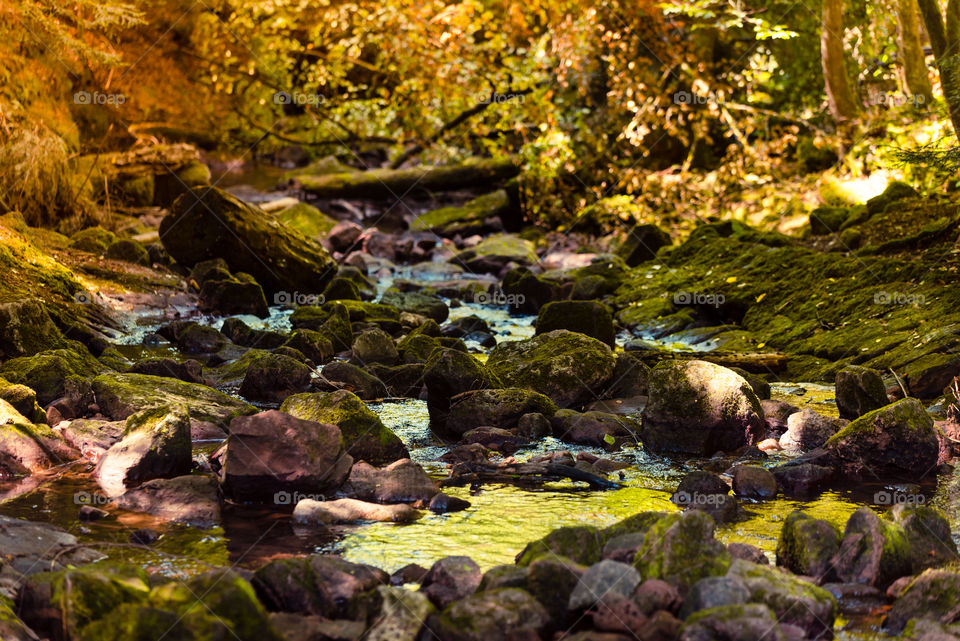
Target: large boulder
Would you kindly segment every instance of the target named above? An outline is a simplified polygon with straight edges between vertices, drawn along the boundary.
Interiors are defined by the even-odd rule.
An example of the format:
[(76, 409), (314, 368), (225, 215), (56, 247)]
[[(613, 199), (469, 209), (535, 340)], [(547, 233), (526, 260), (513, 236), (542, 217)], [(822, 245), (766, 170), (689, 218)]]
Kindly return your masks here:
[(836, 528), (827, 521), (816, 519), (800, 511), (793, 511), (785, 520), (776, 549), (777, 565), (786, 568), (794, 573), (809, 576), (821, 582), (831, 577), (832, 561), (838, 549), (840, 536)]
[(522, 416), (534, 413), (550, 417), (556, 412), (556, 406), (550, 399), (542, 394), (524, 389), (513, 388), (485, 389), (463, 392), (450, 399), (450, 407), (443, 433), (459, 437), (471, 430), (484, 426), (495, 426), (502, 429), (511, 430), (518, 428)]
[(188, 473), (192, 463), (192, 457), (189, 413), (185, 406), (175, 406), (167, 408), (161, 407), (141, 411), (128, 417), (122, 439), (112, 446), (100, 457), (94, 473), (100, 486), (109, 497), (117, 497), (151, 479), (176, 477)]
[(427, 404), (430, 417), (431, 428), (442, 433), (445, 428), (453, 397), (468, 391), (500, 388), (499, 380), (489, 372), (488, 368), (472, 356), (455, 349), (445, 348), (433, 351), (426, 363), (423, 376), (427, 392)]
[(546, 609), (528, 592), (515, 588), (500, 588), (477, 593), (454, 603), (441, 613), (432, 616), (426, 621), (424, 641), (506, 641), (514, 639), (539, 639), (550, 626), (550, 616)]
[(725, 546), (714, 538), (715, 523), (713, 518), (698, 509), (679, 514), (671, 514), (661, 517), (647, 532), (643, 543), (637, 552), (633, 565), (645, 579), (662, 579), (684, 593), (696, 582), (706, 577), (724, 575), (732, 562)]
[(276, 499), (279, 493), (294, 493), (320, 495), (338, 488), (349, 474), (353, 459), (345, 452), (340, 430), (334, 425), (299, 419), (281, 411), (271, 410), (252, 416), (242, 416), (231, 420), (230, 431), (220, 462), (221, 481), (226, 494), (238, 501), (274, 501), (280, 503), (290, 502)]
[(280, 410), (300, 419), (336, 425), (342, 434), (345, 450), (354, 460), (361, 460), (374, 465), (388, 464), (400, 459), (409, 457), (409, 452), (403, 443), (360, 398), (344, 389), (336, 392), (296, 394), (286, 399), (281, 406)]
[(189, 191), (176, 200), (169, 215), (160, 224), (160, 238), (166, 250), (179, 264), (190, 267), (199, 262), (216, 258), (224, 259), (232, 271), (250, 273), (263, 288), (269, 300), (279, 293), (319, 294), (336, 273), (337, 266), (322, 245), (295, 232), (261, 210), (215, 187), (205, 187)]
[(710, 456), (719, 451), (732, 452), (744, 446), (759, 442), (766, 430), (760, 402), (745, 379), (729, 369), (709, 362), (694, 360), (661, 361), (652, 371), (649, 380), (649, 400), (643, 411), (641, 436), (644, 446), (655, 453), (703, 456)]
[(616, 331), (614, 327), (613, 316), (610, 308), (603, 304), (595, 301), (559, 301), (547, 303), (540, 309), (536, 321), (536, 334), (545, 334), (555, 330), (567, 330), (580, 333), (596, 339), (606, 344), (612, 348), (615, 344)]
[(175, 405), (183, 405), (187, 407), (190, 417), (195, 420), (211, 422), (225, 429), (234, 417), (256, 413), (256, 408), (240, 400), (206, 386), (186, 382), (172, 378), (138, 374), (114, 374), (110, 373), (93, 378), (92, 387), (97, 404), (104, 415), (114, 420), (125, 419), (138, 410)]
[(855, 420), (827, 441), (824, 447), (833, 457), (839, 470), (847, 476), (857, 478), (886, 478), (891, 477), (915, 481), (933, 472), (938, 464), (940, 447), (938, 432), (933, 420), (917, 400), (907, 398), (868, 413)]
[(836, 402), (840, 417), (848, 419), (855, 419), (871, 411), (881, 408), (889, 403), (884, 383), (877, 371), (861, 366), (849, 365), (836, 374), (835, 384)]
[(487, 362), (488, 369), (503, 382), (504, 386), (531, 389), (547, 396), (560, 408), (578, 406), (598, 399), (612, 378), (615, 366), (615, 358), (609, 347), (600, 341), (581, 334), (564, 330), (557, 330), (525, 340), (499, 343), (491, 352)]

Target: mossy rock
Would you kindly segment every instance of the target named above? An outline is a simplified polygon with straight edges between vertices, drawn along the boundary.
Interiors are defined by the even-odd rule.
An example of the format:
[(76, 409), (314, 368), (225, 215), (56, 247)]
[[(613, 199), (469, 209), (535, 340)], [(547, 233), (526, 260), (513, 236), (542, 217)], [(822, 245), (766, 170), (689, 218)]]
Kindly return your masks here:
[(899, 634), (911, 619), (928, 618), (936, 620), (947, 616), (951, 622), (956, 620), (956, 608), (960, 600), (960, 573), (952, 571), (931, 569), (924, 572), (910, 583), (896, 600), (883, 623), (883, 629), (890, 634)]
[(561, 556), (549, 556), (533, 560), (528, 567), (525, 589), (545, 607), (553, 622), (559, 627), (568, 627), (578, 616), (567, 611), (570, 598), (588, 567)]
[(0, 472), (10, 476), (15, 476), (43, 470), (79, 458), (80, 454), (66, 443), (62, 436), (43, 423), (33, 423), (5, 401), (0, 400)]
[(890, 205), (898, 201), (919, 196), (916, 190), (911, 186), (901, 181), (891, 181), (881, 194), (872, 198), (867, 201), (867, 210), (870, 215), (883, 213)]
[(509, 197), (505, 190), (499, 190), (478, 197), (461, 206), (451, 206), (430, 211), (420, 215), (410, 224), (410, 230), (416, 232), (431, 231), (442, 236), (453, 236), (459, 234), (464, 237), (484, 231), (487, 227), (486, 220), (505, 212), (510, 205)]
[(0, 304), (0, 358), (8, 359), (20, 356), (30, 356), (43, 351), (65, 347), (69, 345), (41, 303), (35, 300), (20, 300)]
[(99, 255), (106, 253), (107, 249), (118, 239), (113, 232), (98, 226), (84, 229), (77, 232), (71, 236), (70, 248), (93, 253)]
[(493, 426), (508, 430), (516, 428), (521, 417), (531, 413), (541, 414), (549, 418), (557, 412), (556, 405), (546, 396), (530, 390), (515, 388), (485, 389), (468, 391), (454, 396), (450, 399), (450, 410), (443, 428), (444, 433), (454, 435), (458, 437), (473, 429), (483, 426)]
[(929, 568), (947, 565), (960, 559), (957, 547), (953, 539), (949, 522), (937, 509), (924, 505), (909, 505), (900, 503), (894, 506), (885, 516), (903, 528), (908, 538), (912, 574), (918, 574)]
[(534, 249), (533, 243), (511, 234), (494, 234), (487, 237), (476, 246), (461, 252), (451, 259), (451, 262), (462, 266), (469, 270), (480, 273), (494, 271), (494, 267), (500, 267), (511, 262), (521, 265), (534, 265), (538, 263), (539, 259)]
[(153, 204), (157, 206), (167, 208), (171, 207), (180, 196), (189, 193), (191, 189), (210, 185), (211, 173), (206, 165), (198, 161), (191, 161), (174, 170), (166, 169), (155, 175), (154, 199)]
[(338, 276), (332, 279), (324, 290), (322, 296), (324, 300), (336, 300), (340, 301), (347, 300), (361, 300), (361, 295), (358, 286), (351, 280)]
[(635, 267), (647, 261), (655, 259), (660, 249), (671, 245), (672, 241), (669, 235), (654, 224), (641, 224), (633, 227), (629, 232), (625, 240), (617, 249), (617, 254), (631, 267)]
[(80, 352), (67, 349), (56, 349), (32, 355), (8, 360), (0, 368), (0, 374), (11, 382), (25, 385), (35, 390), (38, 404), (46, 405), (55, 400), (68, 395), (78, 395), (82, 397), (89, 388), (91, 378), (110, 370), (87, 352)]
[(851, 214), (851, 209), (842, 207), (819, 207), (812, 212), (809, 217), (809, 221), (811, 233), (816, 236), (821, 236), (839, 232)]
[(776, 552), (778, 566), (786, 568), (792, 572), (824, 580), (832, 569), (832, 560), (839, 546), (840, 534), (836, 527), (826, 521), (814, 518), (800, 511), (791, 512), (785, 521), (779, 537)]
[(424, 368), (424, 381), (427, 391), (427, 404), (430, 417), (431, 428), (440, 433), (444, 431), (452, 397), (465, 392), (481, 389), (491, 389), (501, 387), (500, 381), (487, 367), (472, 356), (462, 351), (446, 348), (433, 350)]
[(106, 253), (106, 257), (114, 260), (118, 260), (144, 266), (150, 266), (150, 257), (149, 253), (143, 245), (132, 239), (122, 239), (115, 242), (109, 246)]
[(604, 236), (615, 234), (640, 222), (645, 218), (643, 206), (632, 197), (627, 195), (616, 195), (603, 198), (580, 210), (569, 227), (570, 231), (592, 234), (596, 236)]
[(337, 221), (325, 214), (315, 207), (306, 203), (299, 203), (274, 214), (279, 221), (303, 235), (309, 238), (325, 237), (335, 225)]
[(896, 523), (879, 517), (869, 508), (864, 507), (859, 509), (848, 519), (838, 551), (832, 563), (835, 574), (841, 582), (868, 584), (885, 590), (896, 579), (911, 574), (912, 561), (909, 537), (903, 527)]
[(521, 567), (527, 567), (538, 558), (560, 556), (589, 567), (600, 560), (604, 542), (604, 536), (601, 530), (591, 526), (569, 526), (556, 529), (541, 539), (528, 543), (522, 551), (517, 556), (516, 564)]
[(78, 641), (156, 641), (161, 638), (165, 641), (224, 641), (235, 637), (228, 625), (215, 616), (198, 609), (184, 614), (139, 603), (128, 603), (116, 607), (106, 616), (85, 626), (78, 635)]
[(327, 336), (320, 332), (304, 329), (298, 329), (293, 332), (283, 346), (297, 350), (316, 365), (321, 365), (331, 360), (335, 354), (333, 343)]
[(93, 392), (102, 412), (113, 420), (121, 420), (142, 409), (182, 404), (188, 408), (191, 418), (214, 423), (226, 430), (234, 417), (254, 414), (257, 410), (251, 405), (203, 385), (186, 382), (171, 378), (137, 374), (105, 374), (95, 378), (92, 383)]
[(280, 410), (297, 418), (336, 425), (341, 431), (346, 452), (358, 461), (363, 460), (374, 465), (384, 465), (409, 456), (407, 448), (399, 438), (385, 426), (376, 414), (370, 410), (360, 398), (348, 391), (341, 390), (337, 392), (297, 394), (289, 397), (282, 403)]
[(606, 305), (595, 301), (559, 301), (548, 303), (541, 308), (536, 319), (536, 335), (545, 334), (555, 330), (567, 330), (580, 333), (600, 341), (613, 348), (615, 344), (616, 331), (614, 327), (612, 312)]
[(31, 422), (45, 422), (46, 418), (45, 413), (37, 402), (37, 396), (35, 390), (26, 385), (13, 383), (3, 378), (0, 378), (0, 399), (8, 403)]
[(703, 609), (693, 613), (686, 618), (682, 630), (683, 639), (705, 639), (731, 641), (752, 641), (756, 639), (764, 639), (768, 641), (783, 641), (784, 637), (778, 628), (779, 622), (771, 609), (764, 605), (755, 603), (746, 604), (727, 604)]
[(691, 510), (680, 514), (671, 514), (663, 517), (650, 527), (640, 548), (637, 552), (633, 564), (643, 577), (663, 580), (677, 588), (683, 594), (695, 583), (704, 577), (724, 575), (730, 566), (731, 559), (726, 547), (714, 538), (715, 522), (710, 516), (699, 510)]
[(490, 641), (517, 638), (532, 639), (541, 637), (551, 627), (550, 614), (530, 593), (517, 588), (501, 588), (476, 593), (451, 605), (441, 613), (430, 616), (424, 626), (440, 639), (456, 639), (460, 641)]
[(499, 343), (492, 351), (487, 362), (488, 370), (501, 380), (504, 386), (530, 389), (548, 396), (561, 408), (575, 406), (597, 399), (612, 377), (615, 365), (615, 359), (609, 347), (600, 341), (577, 333), (564, 330), (556, 330), (527, 340)]
[(432, 319), (439, 324), (445, 322), (449, 315), (449, 310), (446, 304), (439, 298), (415, 292), (403, 292), (393, 289), (389, 289), (381, 296), (380, 304), (391, 306), (401, 311), (420, 315)]
[(400, 358), (404, 363), (426, 363), (434, 351), (440, 347), (440, 341), (435, 337), (419, 333), (412, 332), (398, 342), (397, 348)]

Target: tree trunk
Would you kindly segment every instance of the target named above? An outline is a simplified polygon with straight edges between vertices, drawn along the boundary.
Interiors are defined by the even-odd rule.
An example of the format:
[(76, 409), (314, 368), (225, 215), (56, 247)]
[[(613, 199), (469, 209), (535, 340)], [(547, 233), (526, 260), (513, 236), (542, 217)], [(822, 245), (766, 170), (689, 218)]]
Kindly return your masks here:
[(960, 138), (960, 55), (960, 0), (950, 0), (946, 11), (946, 26), (937, 0), (917, 0), (927, 29), (935, 55), (940, 75), (941, 84), (948, 107), (955, 135)]
[(824, 0), (822, 10), (821, 55), (823, 72), (830, 111), (835, 121), (839, 125), (855, 119), (858, 112), (857, 103), (851, 88), (844, 61), (843, 28), (843, 0)]
[(899, 32), (898, 43), (903, 64), (904, 78), (907, 91), (916, 106), (929, 105), (933, 99), (932, 90), (920, 38), (918, 12), (916, 4), (911, 0), (897, 0), (897, 8)]

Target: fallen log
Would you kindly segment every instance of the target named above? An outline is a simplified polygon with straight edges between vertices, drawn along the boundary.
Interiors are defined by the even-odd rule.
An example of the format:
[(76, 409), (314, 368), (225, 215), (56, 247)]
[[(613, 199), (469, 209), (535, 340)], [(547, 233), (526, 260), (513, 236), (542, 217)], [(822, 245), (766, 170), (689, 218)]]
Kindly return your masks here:
[(442, 486), (460, 486), (478, 483), (505, 483), (527, 485), (537, 485), (548, 482), (566, 479), (587, 483), (591, 489), (620, 489), (620, 484), (603, 478), (568, 465), (553, 463), (515, 463), (463, 462), (454, 466), (450, 477), (440, 482)]
[(338, 198), (355, 199), (399, 199), (411, 192), (438, 192), (480, 187), (489, 189), (492, 185), (506, 181), (519, 173), (519, 165), (513, 160), (478, 159), (451, 166), (421, 166), (405, 169), (374, 169), (361, 172), (340, 173), (321, 175), (298, 175), (292, 180), (294, 187), (319, 198), (330, 199)]
[(726, 367), (736, 367), (754, 373), (764, 373), (785, 370), (789, 358), (785, 354), (773, 353), (745, 353), (723, 352), (673, 352), (653, 350), (649, 351), (632, 352), (648, 365), (652, 366), (663, 360), (675, 359), (702, 360)]

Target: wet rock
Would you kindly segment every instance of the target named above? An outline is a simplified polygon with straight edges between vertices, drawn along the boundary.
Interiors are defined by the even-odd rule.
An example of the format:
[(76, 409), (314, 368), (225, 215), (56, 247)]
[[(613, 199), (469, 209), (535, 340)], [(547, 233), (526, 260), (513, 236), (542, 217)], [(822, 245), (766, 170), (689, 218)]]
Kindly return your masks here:
[(823, 589), (799, 578), (766, 565), (759, 565), (736, 559), (731, 565), (727, 576), (741, 580), (750, 592), (749, 603), (763, 603), (772, 610), (780, 623), (795, 625), (803, 629), (809, 638), (816, 638), (820, 635), (829, 634), (837, 614), (837, 603), (831, 594)]
[(401, 440), (383, 424), (379, 417), (367, 407), (365, 403), (355, 395), (345, 390), (326, 393), (298, 394), (287, 398), (281, 406), (280, 410), (298, 418), (337, 426), (342, 434), (345, 451), (356, 460), (376, 465), (388, 464), (400, 459), (409, 457), (409, 452)]
[(33, 424), (6, 401), (0, 400), (0, 476), (6, 477), (20, 475), (38, 471), (79, 458), (80, 452), (69, 445), (60, 434), (44, 424)]
[(529, 441), (508, 430), (486, 426), (482, 426), (471, 430), (463, 434), (461, 442), (467, 444), (479, 443), (487, 449), (509, 455), (517, 451), (523, 445)]
[(151, 514), (167, 522), (185, 524), (193, 527), (208, 528), (218, 525), (221, 519), (219, 489), (215, 479), (208, 476), (189, 475), (166, 479), (156, 479), (148, 481), (135, 489), (129, 490), (116, 500), (119, 506), (132, 511)]
[(593, 301), (558, 301), (548, 303), (540, 308), (536, 322), (536, 334), (545, 334), (555, 330), (567, 330), (580, 333), (598, 340), (611, 347), (615, 346), (615, 331), (612, 312), (606, 305)]
[(670, 514), (662, 517), (649, 529), (643, 545), (638, 551), (633, 564), (643, 577), (661, 579), (675, 587), (683, 594), (695, 583), (704, 577), (724, 575), (730, 566), (730, 558), (725, 546), (713, 538), (715, 523), (710, 516), (700, 510), (691, 510), (680, 514)]
[[(441, 432), (445, 431), (453, 397), (468, 391), (490, 389), (500, 387), (499, 380), (490, 373), (487, 367), (468, 354), (452, 349), (438, 349), (431, 354), (424, 370), (424, 382), (427, 392), (427, 404), (430, 415), (431, 429)], [(473, 423), (467, 429), (479, 426)]]
[(279, 411), (272, 410), (252, 416), (235, 418), (231, 421), (226, 448), (221, 461), (221, 483), (226, 494), (238, 501), (270, 501), (278, 492), (313, 494), (322, 494), (338, 488), (348, 476), (352, 463), (351, 457), (345, 452), (340, 430), (334, 425), (299, 419)]
[(203, 384), (204, 382), (201, 363), (191, 358), (180, 362), (170, 358), (153, 358), (140, 361), (129, 368), (126, 373), (141, 374), (174, 378), (187, 382)]
[(855, 478), (898, 478), (917, 480), (933, 472), (937, 466), (939, 455), (939, 438), (933, 421), (917, 400), (907, 398), (863, 415), (827, 441), (824, 448), (835, 457), (838, 469), (848, 476)]
[(665, 454), (670, 453), (709, 456), (719, 451), (731, 452), (743, 446), (758, 442), (762, 437), (765, 427), (760, 402), (744, 379), (729, 369), (708, 362), (694, 361), (663, 361), (651, 371), (649, 386), (649, 400), (643, 411), (641, 438), (645, 447), (656, 453)]
[(544, 414), (540, 412), (532, 412), (521, 415), (517, 422), (516, 433), (522, 437), (531, 440), (537, 440), (551, 434), (552, 428), (549, 418)]
[(344, 391), (349, 390), (362, 400), (372, 400), (386, 398), (389, 394), (385, 384), (373, 375), (358, 367), (349, 363), (341, 361), (334, 361), (324, 366), (321, 373), (324, 378), (333, 383), (342, 384)]
[(385, 586), (378, 586), (377, 591), (381, 604), (379, 615), (363, 638), (367, 641), (416, 641), (428, 617), (435, 612), (435, 608), (424, 594), (403, 589)]
[(113, 420), (121, 420), (142, 409), (185, 404), (192, 419), (211, 422), (225, 429), (234, 417), (256, 413), (256, 408), (242, 401), (203, 385), (189, 383), (172, 378), (135, 374), (105, 374), (95, 378), (92, 383), (94, 395), (102, 413)]
[(778, 627), (779, 622), (770, 608), (764, 605), (751, 603), (724, 605), (714, 608), (703, 610), (689, 617), (681, 630), (680, 641), (754, 641), (758, 639), (765, 639), (771, 641), (784, 641), (784, 637)]
[(420, 584), (429, 571), (429, 569), (414, 563), (411, 563), (394, 572), (390, 577), (390, 584), (394, 586), (400, 586), (411, 583), (416, 584)]
[(841, 418), (855, 419), (867, 413), (885, 406), (889, 403), (883, 381), (876, 371), (865, 367), (850, 365), (838, 372), (836, 376), (836, 402)]
[(391, 367), (375, 364), (368, 367), (369, 371), (386, 385), (390, 396), (398, 398), (418, 398), (423, 386), (423, 379), (424, 365), (420, 363), (410, 363)]
[(618, 352), (616, 356), (616, 362), (611, 385), (604, 394), (603, 398), (627, 398), (643, 396), (647, 396), (649, 379), (651, 369), (641, 359), (635, 352)]
[(233, 343), (247, 347), (265, 349), (273, 349), (285, 343), (288, 339), (284, 333), (267, 330), (253, 329), (240, 318), (229, 318), (224, 321), (220, 331)]
[(909, 620), (916, 618), (927, 618), (950, 624), (960, 620), (960, 615), (957, 611), (958, 595), (960, 595), (960, 573), (944, 570), (931, 569), (924, 572), (911, 583), (899, 598), (897, 598), (882, 625), (884, 630), (892, 634), (898, 634), (904, 630)]
[(0, 368), (0, 374), (9, 382), (28, 386), (36, 392), (36, 399), (40, 405), (45, 406), (58, 399), (66, 397), (82, 397), (89, 391), (90, 379), (109, 370), (83, 348), (79, 350), (59, 349), (40, 352), (34, 355), (7, 360)]
[(462, 317), (452, 320), (441, 328), (442, 335), (447, 337), (462, 338), (472, 333), (478, 332), (491, 333), (491, 329), (485, 320), (474, 315)]
[(439, 560), (435, 562), (421, 583), (421, 589), (434, 605), (442, 609), (473, 594), (479, 586), (482, 579), (482, 573), (478, 565), (466, 556), (451, 556)]
[(597, 400), (612, 379), (615, 365), (615, 359), (609, 347), (601, 342), (581, 334), (564, 330), (557, 330), (526, 340), (500, 343), (491, 352), (487, 362), (488, 369), (503, 382), (504, 386), (531, 389), (549, 397), (561, 408), (577, 406), (590, 401)]
[(348, 498), (321, 501), (312, 499), (302, 499), (295, 505), (292, 519), (297, 523), (307, 525), (349, 524), (369, 521), (403, 523), (415, 522), (423, 513), (408, 505), (402, 504), (385, 505)]
[(306, 329), (299, 329), (294, 331), (282, 345), (285, 347), (297, 350), (316, 365), (324, 364), (330, 361), (335, 353), (333, 342), (326, 336), (320, 332)]
[(785, 520), (777, 546), (777, 565), (797, 574), (811, 577), (820, 583), (830, 580), (833, 568), (831, 563), (839, 548), (840, 536), (836, 528), (827, 521), (813, 518), (800, 511), (793, 511)]
[(35, 390), (25, 385), (12, 383), (0, 377), (0, 399), (10, 404), (14, 409), (25, 417), (33, 422), (40, 422), (45, 415), (42, 408), (39, 407)]
[(442, 433), (458, 437), (483, 426), (495, 426), (507, 430), (516, 430), (522, 416), (533, 413), (552, 417), (557, 408), (549, 398), (536, 392), (515, 388), (504, 389), (484, 389), (469, 391), (458, 394), (450, 399), (449, 412)]
[(5, 360), (23, 356), (30, 356), (46, 350), (67, 347), (67, 342), (48, 314), (42, 303), (35, 299), (27, 299), (0, 304), (0, 359)]
[(761, 399), (760, 403), (767, 429), (766, 434), (768, 438), (772, 437), (778, 439), (788, 428), (788, 420), (789, 416), (799, 411), (799, 408), (782, 401)]
[(434, 495), (430, 500), (428, 507), (430, 511), (438, 514), (442, 514), (462, 511), (471, 507), (470, 502), (464, 499), (451, 496), (441, 492)]
[(424, 316), (433, 320), (438, 323), (446, 321), (449, 315), (449, 309), (442, 299), (415, 292), (400, 292), (392, 289), (386, 291), (381, 298), (380, 303), (384, 305), (389, 305), (398, 309), (402, 312), (407, 312)]
[(570, 597), (568, 605), (569, 610), (578, 610), (591, 607), (602, 600), (609, 594), (615, 594), (628, 598), (642, 581), (635, 568), (628, 564), (609, 560), (603, 560), (589, 567), (579, 580)]
[(352, 605), (361, 595), (389, 582), (389, 577), (385, 572), (367, 565), (352, 563), (334, 555), (314, 555), (306, 558), (288, 558), (273, 560), (255, 572), (251, 582), (257, 595), (268, 610), (321, 616), (331, 618), (340, 618), (347, 615)]
[(250, 273), (263, 288), (269, 298), (280, 292), (297, 292), (303, 294), (318, 294), (337, 271), (336, 265), (319, 243), (293, 232), (281, 223), (254, 206), (247, 204), (219, 189), (212, 187), (193, 190), (178, 198), (169, 215), (161, 221), (160, 236), (164, 247), (177, 262), (188, 267), (213, 258), (223, 258), (233, 272)]
[(552, 301), (563, 299), (563, 294), (559, 285), (536, 276), (526, 268), (518, 268), (508, 272), (503, 276), (502, 288), (503, 294), (516, 302), (516, 306), (510, 309), (516, 313), (531, 314), (536, 314), (542, 306)]
[(639, 421), (628, 417), (597, 411), (591, 411), (580, 413), (569, 410), (558, 410), (551, 420), (552, 434), (564, 442), (602, 447), (611, 446), (615, 442), (636, 442), (640, 431)]
[(771, 499), (777, 494), (777, 484), (775, 476), (768, 470), (757, 466), (740, 465), (733, 468), (733, 490), (736, 496), (757, 499)]
[(110, 512), (88, 505), (82, 505), (78, 511), (78, 520), (90, 522), (100, 520), (109, 516)]
[(192, 457), (189, 414), (185, 406), (174, 406), (167, 408), (156, 408), (141, 411), (128, 417), (122, 439), (109, 448), (99, 459), (94, 474), (101, 487), (108, 496), (115, 497), (150, 480), (160, 478), (170, 478), (188, 473), (191, 467)]
[(396, 364), (400, 357), (397, 348), (391, 336), (378, 329), (365, 332), (356, 337), (352, 346), (353, 357), (363, 365), (378, 363), (386, 365)]
[(574, 623), (575, 616), (568, 611), (568, 605), (573, 592), (579, 584), (580, 580), (587, 568), (564, 557), (543, 557), (531, 563), (527, 570), (525, 589), (544, 606), (555, 626), (565, 628)]
[(715, 521), (723, 523), (730, 522), (737, 516), (737, 501), (730, 493), (730, 487), (717, 475), (706, 471), (696, 471), (688, 474), (682, 479), (676, 491), (671, 498), (676, 505), (686, 510), (700, 510), (710, 515)]
[(292, 395), (304, 391), (310, 386), (312, 371), (309, 367), (287, 356), (276, 354), (268, 354), (254, 361), (247, 370), (239, 391), (242, 396), (251, 400), (278, 403)]
[(833, 476), (833, 470), (827, 467), (810, 463), (788, 464), (776, 467), (771, 469), (781, 491), (788, 497), (807, 497), (818, 493)]
[(542, 605), (526, 591), (515, 588), (500, 588), (475, 594), (455, 603), (441, 613), (430, 617), (427, 621), (423, 641), (505, 641), (517, 639), (538, 639), (550, 626), (549, 615)]
[(670, 236), (654, 224), (638, 224), (631, 229), (627, 237), (617, 249), (617, 254), (631, 267), (635, 267), (646, 261), (654, 259), (659, 249), (671, 244)]
[(421, 466), (407, 458), (395, 462), (384, 468), (378, 469), (362, 461), (357, 462), (353, 467), (346, 483), (342, 488), (343, 492), (357, 498), (382, 503), (399, 503), (428, 502), (440, 491), (438, 482), (428, 476)]
[(586, 526), (571, 526), (556, 529), (541, 539), (528, 543), (517, 557), (517, 566), (526, 567), (535, 560), (544, 556), (563, 556), (583, 565), (589, 566), (601, 560), (601, 552), (604, 542), (604, 537), (597, 528)]
[(758, 547), (744, 543), (734, 542), (727, 545), (727, 549), (730, 554), (732, 559), (740, 559), (754, 563), (765, 565), (770, 563), (763, 551)]
[(787, 420), (787, 429), (780, 438), (779, 443), (783, 450), (794, 453), (816, 449), (824, 445), (826, 441), (844, 427), (846, 423), (818, 414), (810, 409), (806, 408), (789, 416)]
[(951, 532), (950, 525), (946, 518), (935, 509), (922, 505), (910, 505), (901, 503), (893, 506), (886, 516), (904, 529), (908, 540), (911, 565), (911, 574), (918, 574), (928, 568), (942, 566), (958, 560), (958, 551)]
[(269, 311), (266, 297), (262, 288), (252, 277), (248, 280), (232, 277), (230, 279), (214, 280), (206, 280), (201, 287), (198, 300), (198, 309), (205, 312), (221, 315), (244, 315), (248, 314), (262, 318), (269, 316)]
[(879, 517), (868, 508), (859, 508), (848, 520), (837, 552), (831, 562), (836, 576), (843, 582), (871, 585), (883, 589), (896, 579), (911, 573), (911, 561), (907, 536), (902, 527)]
[(192, 323), (178, 332), (176, 343), (181, 352), (188, 354), (212, 354), (223, 348), (227, 343), (227, 338), (214, 328)]

